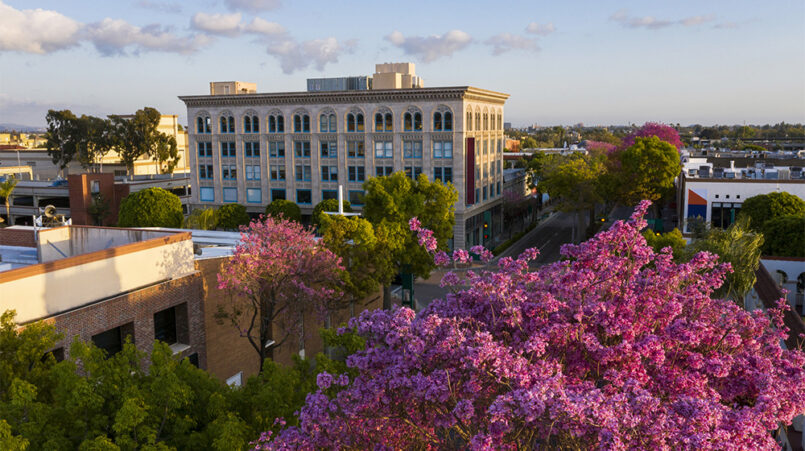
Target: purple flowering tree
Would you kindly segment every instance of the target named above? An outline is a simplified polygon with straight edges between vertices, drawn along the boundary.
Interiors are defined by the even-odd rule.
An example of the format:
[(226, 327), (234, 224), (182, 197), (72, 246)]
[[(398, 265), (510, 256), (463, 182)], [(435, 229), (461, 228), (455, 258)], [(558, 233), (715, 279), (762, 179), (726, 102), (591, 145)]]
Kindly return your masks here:
[[(363, 313), (349, 325), (367, 340), (365, 349), (348, 357), (347, 365), (356, 371), (354, 377), (319, 375), (317, 392), (310, 394), (299, 416), (300, 426), (283, 430), (276, 438), (266, 434), (256, 443), (257, 449), (595, 449), (774, 449), (771, 431), (805, 410), (805, 355), (799, 350), (782, 350), (780, 340), (786, 336), (781, 310), (748, 312), (727, 301), (710, 297), (731, 268), (717, 263), (717, 256), (702, 252), (685, 264), (673, 263), (670, 247), (656, 254), (641, 235), (648, 202), (642, 202), (629, 222), (620, 222), (586, 242), (563, 247), (564, 260), (530, 272), (527, 262), (538, 254), (533, 248), (516, 259), (502, 258), (496, 271), (469, 272), (463, 282), (453, 273), (441, 283), (455, 286), (453, 292), (417, 314), (407, 308)], [(449, 255), (435, 250), (432, 236), (413, 220), (422, 245), (434, 251), (437, 262), (449, 263)], [(465, 251), (457, 251), (451, 258), (466, 259)]]
[(670, 126), (658, 123), (648, 122), (641, 127), (624, 137), (622, 141), (622, 145), (618, 148), (620, 150), (625, 149), (631, 146), (635, 143), (635, 139), (639, 137), (648, 138), (655, 136), (661, 140), (673, 145), (678, 150), (685, 146), (682, 142), (676, 129)]

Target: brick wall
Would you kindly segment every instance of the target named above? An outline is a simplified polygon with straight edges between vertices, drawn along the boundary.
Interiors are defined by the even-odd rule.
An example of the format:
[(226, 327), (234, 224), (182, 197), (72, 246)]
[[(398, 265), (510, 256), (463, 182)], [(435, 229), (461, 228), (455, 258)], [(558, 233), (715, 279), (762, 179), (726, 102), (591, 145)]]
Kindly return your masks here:
[(181, 353), (182, 358), (198, 353), (199, 368), (206, 368), (207, 364), (202, 283), (201, 274), (197, 272), (187, 276), (150, 286), (48, 318), (43, 321), (53, 325), (65, 337), (55, 346), (64, 348), (65, 356), (69, 356), (69, 348), (75, 336), (85, 341), (91, 341), (92, 336), (113, 328), (133, 323), (134, 342), (138, 349), (150, 353), (153, 348), (154, 338), (154, 313), (168, 308), (186, 303), (187, 311), (187, 335), (190, 347)]
[(30, 247), (36, 247), (35, 239), (33, 230), (29, 229), (0, 228), (0, 245)]

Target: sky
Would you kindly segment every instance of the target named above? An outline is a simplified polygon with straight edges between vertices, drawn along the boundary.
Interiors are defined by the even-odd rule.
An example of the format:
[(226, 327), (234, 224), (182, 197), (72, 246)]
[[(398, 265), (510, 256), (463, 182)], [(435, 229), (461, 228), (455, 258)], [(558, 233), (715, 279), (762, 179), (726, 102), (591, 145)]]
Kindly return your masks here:
[(71, 109), (74, 113), (101, 116), (130, 113), (147, 105), (186, 121), (186, 107), (176, 96), (209, 94), (209, 82), (236, 80), (257, 83), (258, 92), (304, 91), (307, 78), (373, 74), (375, 63), (411, 61), (427, 87), (467, 85), (511, 94), (505, 106), (506, 121), (516, 126), (570, 124), (600, 125), (654, 122), (690, 124), (805, 123), (805, 3), (801, 0), (711, 0), (489, 1), (461, 0), (386, 2), (382, 1), (332, 0), (114, 0), (0, 0), (0, 122), (44, 127), (47, 109)]

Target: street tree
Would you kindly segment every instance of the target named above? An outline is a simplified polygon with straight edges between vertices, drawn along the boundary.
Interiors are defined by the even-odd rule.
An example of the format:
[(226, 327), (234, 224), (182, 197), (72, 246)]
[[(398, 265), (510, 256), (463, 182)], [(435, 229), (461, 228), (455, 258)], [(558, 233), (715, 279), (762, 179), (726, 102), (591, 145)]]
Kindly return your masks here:
[[(538, 255), (537, 249), (528, 250), (518, 259), (503, 259), (497, 271), (469, 273), (463, 281), (454, 273), (441, 281), (455, 291), (418, 314), (406, 308), (368, 312), (352, 320), (349, 327), (365, 340), (365, 347), (349, 357), (346, 364), (358, 374), (318, 374), (316, 392), (308, 396), (297, 427), (286, 428), (276, 436), (264, 435), (257, 444), (258, 449), (674, 449), (773, 449), (778, 447), (772, 432), (805, 410), (805, 353), (780, 346), (788, 331), (782, 320), (784, 301), (768, 315), (747, 312), (731, 302), (712, 296), (728, 269), (709, 253), (699, 254), (688, 263), (676, 264), (669, 254), (655, 254), (640, 234), (647, 205), (643, 202), (630, 222), (619, 221), (584, 244), (564, 246), (564, 260), (530, 271), (528, 263)], [(420, 236), (428, 247), (436, 246), (421, 228)]]
[(677, 130), (673, 127), (658, 123), (648, 122), (623, 138), (620, 149), (625, 149), (634, 145), (638, 138), (648, 138), (655, 137), (662, 141), (672, 145), (676, 150), (681, 149), (684, 145)]
[(270, 216), (260, 221), (253, 221), (242, 232), (242, 239), (235, 249), (233, 256), (218, 276), (218, 287), (230, 294), (230, 301), (219, 306), (218, 319), (231, 323), (248, 341), (254, 350), (262, 371), (265, 359), (273, 357), (273, 351), (295, 333), (303, 335), (302, 322), (303, 315), (313, 313), (324, 314), (329, 310), (340, 306), (341, 294), (340, 272), (344, 269), (338, 256), (315, 241), (312, 231), (293, 221), (286, 219), (276, 219)]
[(8, 175), (4, 181), (0, 182), (0, 196), (4, 201), (5, 208), (6, 212), (6, 220), (7, 224), (11, 224), (10, 217), (10, 208), (11, 200), (18, 181), (13, 175)]
[(645, 199), (656, 201), (660, 200), (671, 191), (675, 178), (679, 175), (681, 168), (680, 157), (677, 148), (655, 136), (648, 138), (636, 137), (633, 144), (621, 151), (611, 155), (608, 166), (608, 186), (612, 187), (613, 195), (622, 205), (636, 205), (640, 200)]
[(183, 220), (182, 206), (179, 197), (161, 188), (155, 187), (129, 194), (121, 201), (118, 217), (118, 227), (159, 227), (176, 228), (181, 227)]
[(782, 216), (793, 215), (805, 215), (805, 201), (799, 197), (783, 191), (784, 192), (771, 192), (767, 194), (763, 194), (750, 197), (744, 200), (738, 217), (746, 217), (750, 220), (749, 227), (758, 232), (763, 232), (765, 224), (768, 221)]
[[(455, 205), (459, 195), (453, 186), (431, 181), (422, 173), (417, 180), (413, 180), (400, 171), (389, 176), (371, 178), (364, 183), (365, 199), (363, 215), (373, 225), (376, 235), (387, 237), (388, 253), (392, 256), (390, 260), (391, 270), (395, 274), (404, 269), (419, 277), (428, 278), (434, 266), (429, 254), (417, 244), (417, 239), (407, 228), (408, 221), (417, 216), (434, 234), (440, 248), (447, 249), (447, 239), (452, 238), (455, 219)], [(391, 308), (390, 284), (384, 282), (384, 308)]]
[(245, 206), (238, 204), (226, 204), (217, 209), (217, 227), (226, 230), (237, 230), (242, 226), (249, 225), (250, 219)]
[(265, 211), (266, 215), (274, 218), (279, 219), (280, 217), (298, 222), (301, 222), (301, 210), (297, 204), (291, 201), (283, 199), (276, 199), (267, 205)]
[(102, 165), (102, 159), (113, 149), (115, 142), (114, 129), (109, 119), (104, 119), (92, 116), (83, 115), (75, 121), (79, 136), (76, 138), (79, 140), (76, 159), (79, 161), (83, 168), (87, 169), (96, 165)]
[[(317, 227), (320, 225), (322, 216), (324, 212), (338, 212), (339, 208), (338, 199), (325, 199), (320, 202), (314, 207), (311, 218), (311, 224)], [(343, 208), (344, 212), (353, 212), (349, 201), (343, 200)], [(324, 216), (328, 216), (325, 213)]]
[(137, 111), (131, 116), (110, 116), (111, 122), (114, 129), (115, 142), (120, 158), (125, 164), (129, 174), (133, 174), (134, 162), (140, 158), (151, 157), (163, 172), (171, 172), (179, 158), (175, 139), (159, 131), (158, 127), (161, 115), (157, 109), (146, 107)]
[(805, 214), (793, 215), (778, 216), (765, 222), (763, 228), (764, 243), (763, 250), (763, 255), (786, 257), (805, 257)]
[(596, 205), (603, 201), (601, 186), (601, 179), (605, 169), (602, 158), (589, 155), (574, 154), (567, 158), (553, 160), (554, 164), (545, 169), (543, 179), (539, 181), (538, 189), (549, 194), (557, 209), (575, 213), (576, 219), (573, 241), (578, 242), (582, 240), (585, 228), (584, 211), (588, 212), (589, 223), (594, 221)]
[(69, 110), (48, 110), (46, 120), (48, 125), (45, 135), (47, 151), (52, 160), (53, 164), (57, 165), (61, 170), (67, 167), (70, 162), (77, 158), (80, 146), (83, 138), (80, 132), (80, 128), (78, 124), (78, 118)]

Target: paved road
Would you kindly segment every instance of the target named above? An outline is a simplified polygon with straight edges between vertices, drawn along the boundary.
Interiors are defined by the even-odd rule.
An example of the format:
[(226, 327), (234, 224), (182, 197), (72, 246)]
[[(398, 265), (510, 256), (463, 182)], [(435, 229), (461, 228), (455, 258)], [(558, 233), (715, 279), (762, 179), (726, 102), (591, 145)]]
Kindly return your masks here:
[[(570, 242), (572, 238), (572, 230), (574, 219), (572, 214), (559, 212), (545, 220), (500, 256), (511, 256), (515, 257), (528, 248), (535, 247), (540, 248), (540, 257), (532, 263), (532, 267), (539, 266), (559, 260), (559, 251), (561, 244)], [(414, 288), (417, 310), (420, 310), (426, 306), (434, 299), (442, 297), (449, 291), (439, 286), (440, 280), (447, 270), (437, 270), (432, 273), (430, 278), (426, 280), (418, 279), (415, 283)], [(476, 270), (483, 265), (475, 265)], [(459, 273), (465, 270), (453, 270)]]

